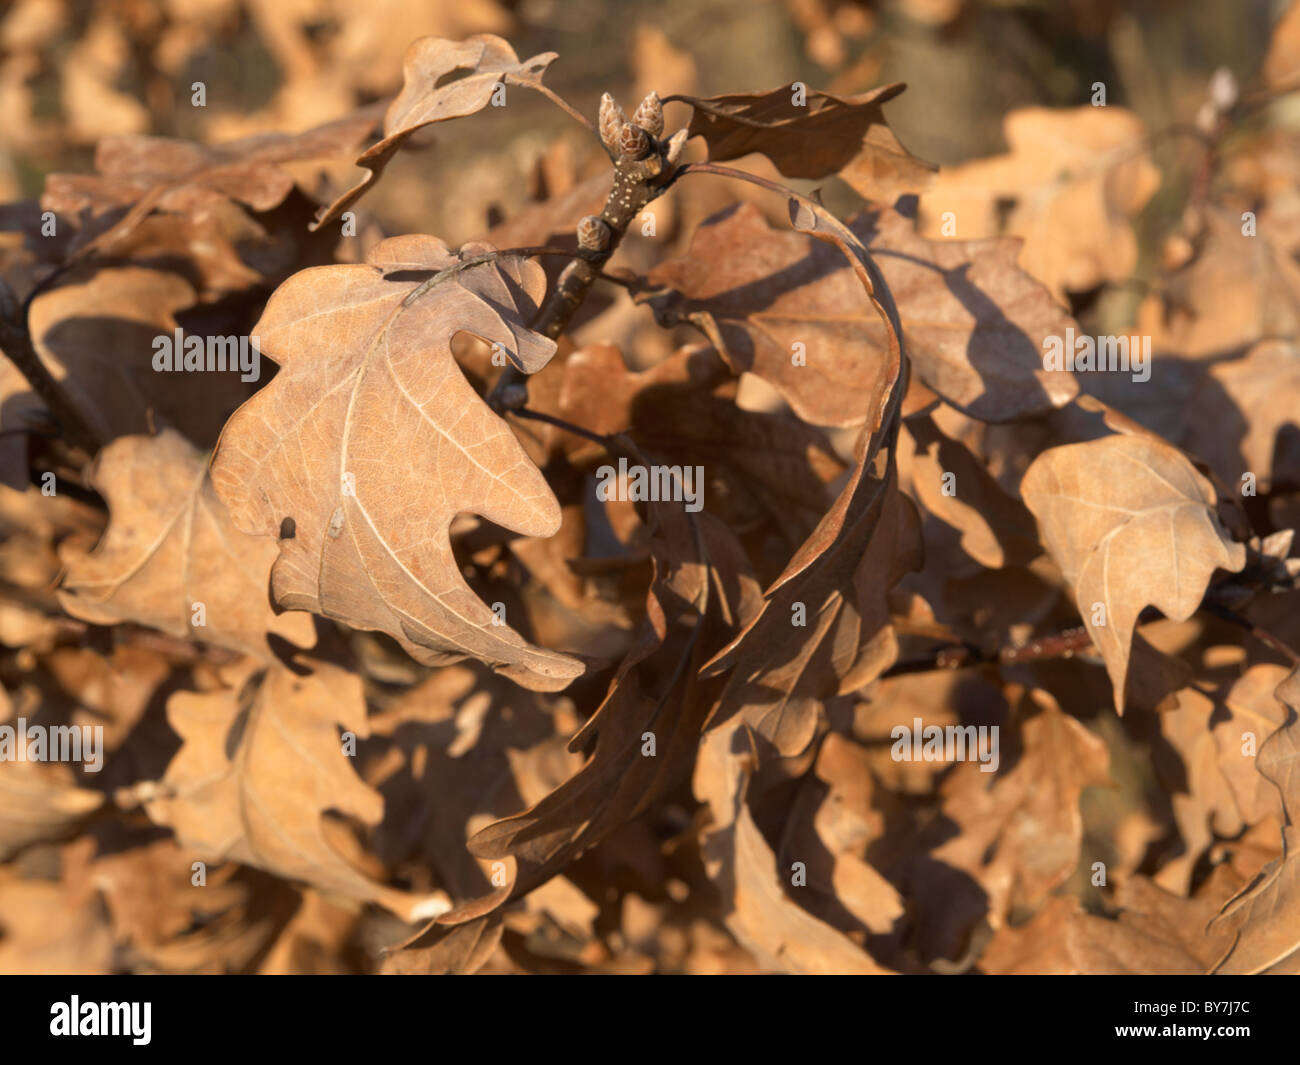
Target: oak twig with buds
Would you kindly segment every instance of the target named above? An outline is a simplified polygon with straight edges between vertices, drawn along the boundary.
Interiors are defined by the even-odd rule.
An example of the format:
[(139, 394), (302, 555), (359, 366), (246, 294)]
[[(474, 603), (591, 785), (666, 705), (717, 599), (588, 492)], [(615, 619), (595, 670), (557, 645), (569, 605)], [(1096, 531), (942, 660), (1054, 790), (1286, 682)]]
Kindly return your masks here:
[[(566, 266), (540, 310), (532, 328), (555, 340), (565, 329), (607, 261), (613, 255), (632, 220), (670, 184), (690, 133), (683, 128), (663, 142), (664, 120), (662, 101), (653, 91), (641, 101), (629, 122), (623, 109), (609, 93), (602, 95), (596, 128), (601, 141), (614, 165), (614, 180), (600, 216), (585, 216), (577, 225), (579, 257)], [(527, 401), (526, 376), (510, 365), (502, 373), (487, 399), (496, 411), (520, 408)]]

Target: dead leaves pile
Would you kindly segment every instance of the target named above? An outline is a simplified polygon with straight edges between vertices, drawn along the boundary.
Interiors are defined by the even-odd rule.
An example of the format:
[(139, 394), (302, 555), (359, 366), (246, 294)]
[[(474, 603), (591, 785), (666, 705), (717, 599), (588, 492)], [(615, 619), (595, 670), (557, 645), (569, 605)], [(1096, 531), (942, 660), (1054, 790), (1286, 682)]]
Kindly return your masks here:
[[(1082, 294), (1131, 280), (1140, 257), (1135, 219), (1163, 183), (1139, 117), (1120, 108), (1028, 109), (1006, 117), (1007, 153), (938, 170), (907, 151), (884, 117), (900, 85), (853, 95), (792, 91), (675, 98), (698, 161), (733, 161), (762, 180), (833, 180), (858, 206), (842, 222), (818, 201), (686, 173), (664, 198), (657, 239), (630, 239), (558, 344), (539, 328), (550, 264), (497, 248), (564, 241), (606, 189), (555, 156), (527, 209), (457, 250), (428, 234), (391, 234), (344, 258), (336, 231), (418, 130), (481, 112), (498, 84), (539, 91), (553, 53), (522, 60), (499, 36), (415, 41), (397, 97), (288, 136), (259, 132), (207, 145), (146, 136), (125, 102), (97, 146), (94, 174), (51, 173), (41, 203), (4, 207), (3, 282), (30, 305), (32, 348), (103, 445), (83, 472), (69, 465), (38, 399), (5, 361), (0, 543), (1, 723), (101, 728), (103, 766), (0, 759), (0, 970), (28, 972), (1288, 972), (1300, 971), (1299, 591), (1292, 533), (1300, 512), (1296, 274), (1268, 271), (1300, 246), (1271, 167), (1300, 165), (1296, 144), (1268, 134), (1225, 144), (1206, 195), (1188, 207), (1128, 331), (1154, 339), (1149, 383), (1045, 367), (1048, 338), (1097, 332)], [(154, 338), (254, 335), (262, 375), (155, 372)], [(702, 468), (702, 505), (598, 496), (601, 466), (629, 463)], [(900, 759), (895, 736), (915, 725), (997, 730), (997, 759)], [(498, 414), (484, 396), (506, 365), (529, 377), (530, 420)], [(275, 38), (309, 85), (323, 62), (275, 5), (252, 5), (281, 29)], [(350, 190), (305, 179), (302, 164), (355, 160)], [(1265, 330), (1214, 289), (1217, 276), (1272, 315)], [(27, 53), (40, 62), (42, 5), (26, 4)], [(189, 38), (172, 26), (157, 46), (179, 64)], [(66, 223), (57, 242), (39, 238), (42, 209)], [(1224, 222), (1250, 201), (1258, 236)], [(1274, 45), (1272, 82), (1290, 53)]]

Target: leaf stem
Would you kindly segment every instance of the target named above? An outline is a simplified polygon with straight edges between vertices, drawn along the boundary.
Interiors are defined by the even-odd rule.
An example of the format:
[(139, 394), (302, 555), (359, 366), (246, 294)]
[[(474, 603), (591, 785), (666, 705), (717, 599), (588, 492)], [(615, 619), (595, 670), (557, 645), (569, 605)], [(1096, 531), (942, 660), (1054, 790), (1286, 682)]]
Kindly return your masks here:
[(50, 414), (60, 427), (67, 443), (93, 456), (101, 445), (98, 435), (63, 391), (36, 351), (30, 331), (30, 309), (35, 300), (63, 270), (60, 269), (35, 288), (25, 300), (18, 315), (11, 321), (0, 319), (0, 347), (21, 373), (46, 406)]
[(521, 418), (542, 422), (579, 436), (598, 444), (609, 450), (613, 450), (613, 441), (611, 437), (596, 433), (554, 416), (524, 407), (517, 407), (508, 411)]
[(410, 306), (431, 289), (449, 278), (474, 267), (497, 261), (508, 256), (533, 257), (549, 255), (576, 256), (576, 251), (546, 246), (531, 246), (496, 250), (471, 257), (451, 265), (439, 271), (416, 287), (403, 299), (402, 307)]
[(504, 74), (503, 81), (507, 84), (522, 86), (536, 91), (548, 99), (585, 127), (588, 131), (594, 134), (596, 130), (592, 122), (584, 115), (551, 89), (540, 82), (536, 82), (518, 78), (509, 74)]
[(1249, 619), (1229, 608), (1217, 603), (1208, 602), (1202, 605), (1207, 612), (1223, 620), (1242, 628), (1258, 641), (1286, 659), (1294, 666), (1300, 666), (1300, 654), (1275, 635), (1257, 625)]

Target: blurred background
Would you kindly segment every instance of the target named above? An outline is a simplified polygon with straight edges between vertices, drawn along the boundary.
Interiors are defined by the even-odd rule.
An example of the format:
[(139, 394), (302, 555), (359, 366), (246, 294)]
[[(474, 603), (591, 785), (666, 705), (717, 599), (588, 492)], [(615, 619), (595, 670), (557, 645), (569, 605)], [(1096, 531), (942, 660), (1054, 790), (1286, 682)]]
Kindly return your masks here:
[[(1094, 81), (1107, 85), (1107, 102), (1131, 108), (1153, 132), (1192, 121), (1215, 69), (1226, 66), (1244, 87), (1254, 80), (1280, 0), (334, 0), (11, 0), (0, 5), (0, 201), (39, 196), (47, 172), (91, 170), (96, 139), (112, 133), (147, 133), (214, 142), (266, 131), (299, 131), (393, 94), (401, 85), (402, 56), (412, 39), (430, 34), (456, 38), (483, 31), (506, 36), (521, 56), (557, 51), (547, 83), (589, 115), (605, 90), (632, 105), (648, 90), (705, 95), (766, 89), (795, 80), (835, 93), (850, 94), (887, 82), (906, 81), (910, 88), (888, 107), (889, 122), (913, 153), (944, 165), (1005, 151), (1000, 121), (1011, 109), (1031, 105), (1063, 107), (1089, 103)], [(439, 132), (436, 152), (403, 152), (367, 204), (386, 232), (425, 231), (454, 244), (483, 232), (485, 218), (505, 216), (536, 192), (540, 160), (562, 172), (566, 145), (584, 141), (581, 129), (538, 97)], [(1151, 208), (1159, 222), (1162, 202), (1181, 203), (1183, 190), (1168, 184)], [(190, 105), (195, 81), (206, 85), (206, 107)], [(1157, 152), (1183, 150), (1175, 141), (1157, 146)]]

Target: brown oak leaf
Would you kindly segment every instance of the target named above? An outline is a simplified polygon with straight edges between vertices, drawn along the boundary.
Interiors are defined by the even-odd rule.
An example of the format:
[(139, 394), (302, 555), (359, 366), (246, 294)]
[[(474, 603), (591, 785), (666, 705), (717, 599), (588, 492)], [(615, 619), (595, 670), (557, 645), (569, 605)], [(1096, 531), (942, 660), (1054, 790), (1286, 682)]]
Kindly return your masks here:
[[(820, 425), (860, 425), (871, 392), (878, 388), (887, 340), (885, 323), (861, 300), (856, 279), (833, 248), (822, 247), (803, 235), (773, 230), (753, 205), (746, 205), (715, 217), (697, 230), (688, 256), (660, 264), (649, 279), (675, 291), (652, 298), (652, 304), (671, 317), (710, 313), (720, 329), (724, 355), (737, 371), (752, 371), (774, 385), (802, 418)], [(1043, 287), (1015, 264), (1015, 241), (932, 242), (917, 235), (908, 214), (886, 209), (851, 220), (850, 229), (872, 255), (898, 308), (906, 351), (919, 379), (949, 402), (977, 417), (997, 421), (1033, 416), (1063, 405), (1078, 393), (1071, 374), (1043, 369), (1043, 338), (1061, 334), (1074, 323)]]
[(726, 910), (725, 921), (729, 930), (766, 971), (811, 975), (880, 974), (889, 972), (849, 937), (800, 907), (783, 888), (787, 878), (779, 867), (776, 854), (754, 821), (747, 795), (752, 781), (753, 762), (747, 726), (737, 717), (709, 732), (702, 743), (694, 780), (695, 796), (707, 804), (712, 819), (702, 833), (701, 852), (710, 878), (716, 884)]
[[(282, 366), (275, 379), (229, 419), (213, 462), (213, 482), (237, 526), (251, 533), (280, 536), (280, 555), (271, 573), (274, 598), (282, 607), (307, 610), (392, 636), (417, 660), (434, 665), (473, 655), (530, 688), (559, 689), (583, 671), (578, 660), (528, 644), (470, 589), (454, 559), (447, 529), (458, 512), (469, 511), (526, 536), (553, 536), (562, 521), (557, 499), (507, 426), (471, 388), (451, 355), (451, 338), (464, 330), (496, 345), (519, 366), (533, 373), (554, 353), (554, 343), (522, 325), (535, 311), (543, 286), (540, 267), (512, 256), (467, 267), (432, 236), (387, 239), (371, 250), (364, 264), (321, 267), (295, 274), (273, 294), (255, 330), (261, 351)], [(468, 245), (461, 254), (484, 252), (484, 245)]]
[(1144, 145), (1145, 127), (1137, 116), (1123, 108), (1086, 106), (1062, 111), (1038, 107), (1009, 112), (1004, 121), (1004, 133), (1011, 150), (1006, 154), (942, 169), (920, 198), (920, 230), (928, 237), (986, 238), (1004, 233), (1025, 238), (1018, 262), (1064, 303), (1066, 292), (1087, 290), (1102, 282), (1128, 278), (1137, 262), (1138, 246), (1130, 221), (1154, 194), (1161, 177)]
[[(461, 42), (435, 37), (422, 37), (411, 44), (404, 59), (404, 86), (384, 115), (383, 138), (360, 155), (355, 163), (369, 171), (359, 182), (320, 213), (311, 228), (317, 229), (340, 216), (369, 189), (401, 146), (415, 132), (431, 124), (474, 114), (488, 105), (497, 89), (510, 77), (512, 84), (540, 86), (543, 74), (558, 55), (552, 52), (542, 53), (522, 62), (506, 40), (491, 34), (476, 34)], [(463, 71), (462, 77), (451, 76)]]
[(722, 162), (758, 151), (767, 156), (785, 177), (816, 179), (836, 173), (864, 197), (888, 204), (904, 193), (919, 191), (933, 177), (934, 167), (913, 156), (899, 141), (884, 119), (883, 105), (906, 89), (904, 84), (891, 84), (849, 98), (810, 89), (797, 93), (793, 84), (758, 93), (731, 94), (707, 98), (677, 97), (694, 107), (688, 133), (705, 137), (711, 161)]
[[(469, 840), (471, 852), (483, 859), (515, 858), (519, 871), (513, 888), (516, 895), (551, 876), (575, 856), (639, 814), (684, 777), (695, 758), (699, 734), (716, 707), (722, 681), (698, 677), (699, 667), (730, 632), (757, 608), (759, 593), (738, 543), (722, 523), (706, 513), (691, 515), (676, 504), (655, 504), (653, 510), (661, 531), (653, 544), (657, 573), (647, 595), (645, 620), (603, 703), (568, 745), (574, 752), (591, 746), (591, 755), (578, 773), (526, 811), (486, 827)], [(654, 757), (646, 756), (646, 742), (654, 743)]]
[(1265, 867), (1256, 879), (1226, 905), (1210, 927), (1211, 932), (1221, 931), (1233, 934), (1233, 943), (1215, 965), (1216, 974), (1300, 974), (1300, 827), (1296, 826), (1300, 808), (1300, 720), (1294, 715), (1300, 706), (1300, 670), (1293, 671), (1276, 690), (1276, 697), (1292, 710), (1290, 722), (1274, 733), (1258, 752), (1257, 770), (1279, 790), (1288, 821), (1283, 830), (1283, 856)]
[(442, 892), (420, 897), (376, 882), (351, 864), (325, 829), (324, 815), (331, 809), (373, 827), (383, 816), (383, 799), (356, 774), (341, 737), (345, 731), (361, 738), (369, 734), (360, 677), (316, 662), (313, 672), (303, 676), (278, 665), (259, 677), (245, 665), (232, 667), (225, 676), (232, 686), (210, 693), (178, 692), (167, 701), (168, 720), (183, 741), (161, 781), (139, 789), (151, 819), (174, 830), (180, 844), (206, 861), (237, 861), (332, 893), (379, 904), (411, 922), (444, 911), (448, 904)]
[(308, 649), (316, 643), (311, 616), (297, 611), (276, 616), (269, 599), (269, 574), (277, 553), (273, 542), (239, 531), (215, 493), (209, 476), (207, 457), (172, 429), (154, 438), (134, 436), (117, 439), (99, 454), (92, 482), (109, 503), (110, 522), (103, 539), (92, 553), (73, 547), (62, 555), (67, 569), (58, 599), (73, 616), (105, 626), (132, 620), (178, 637), (199, 640), (266, 658), (273, 656), (266, 638), (270, 632)]
[(1092, 640), (1105, 658), (1118, 712), (1123, 712), (1131, 646), (1138, 616), (1150, 604), (1175, 621), (1186, 621), (1199, 608), (1215, 568), (1236, 572), (1245, 565), (1245, 546), (1234, 542), (1216, 518), (1214, 490), (1178, 450), (1154, 437), (1115, 435), (1046, 450), (1031, 464), (1021, 483), (1022, 498), (1037, 519), (1047, 550), (1064, 575)]

